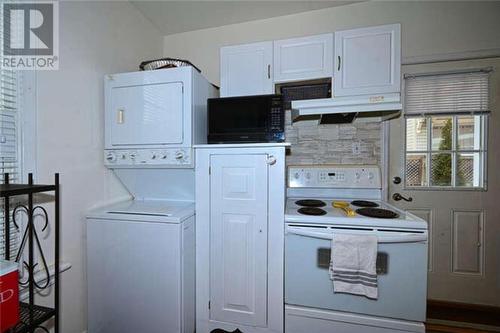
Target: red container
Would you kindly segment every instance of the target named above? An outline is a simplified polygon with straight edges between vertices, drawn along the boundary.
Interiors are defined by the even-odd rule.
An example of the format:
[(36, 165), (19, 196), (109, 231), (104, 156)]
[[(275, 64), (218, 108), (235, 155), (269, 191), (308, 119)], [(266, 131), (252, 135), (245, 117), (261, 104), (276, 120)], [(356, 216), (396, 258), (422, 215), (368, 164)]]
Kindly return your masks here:
[(16, 325), (19, 320), (19, 297), (17, 264), (15, 262), (0, 260), (0, 332), (4, 332)]

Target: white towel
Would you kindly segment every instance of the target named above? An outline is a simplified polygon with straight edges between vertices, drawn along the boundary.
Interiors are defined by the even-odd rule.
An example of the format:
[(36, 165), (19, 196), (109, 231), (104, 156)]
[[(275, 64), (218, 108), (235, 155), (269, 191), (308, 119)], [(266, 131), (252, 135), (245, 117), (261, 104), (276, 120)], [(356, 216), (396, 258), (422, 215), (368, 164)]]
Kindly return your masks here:
[(330, 278), (333, 282), (334, 292), (343, 293), (348, 293), (358, 295), (362, 295), (372, 299), (377, 299), (378, 295), (376, 267), (377, 251), (377, 237), (372, 235), (362, 235), (334, 234), (331, 244), (330, 274)]

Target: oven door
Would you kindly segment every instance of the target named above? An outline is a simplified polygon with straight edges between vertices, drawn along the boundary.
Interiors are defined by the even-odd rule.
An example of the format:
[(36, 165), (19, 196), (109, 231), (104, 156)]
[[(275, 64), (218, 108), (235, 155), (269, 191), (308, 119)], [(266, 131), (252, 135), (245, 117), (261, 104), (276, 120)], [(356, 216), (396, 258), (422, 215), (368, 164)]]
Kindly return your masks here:
[[(285, 304), (349, 312), (416, 321), (425, 321), (427, 284), (427, 231), (387, 230), (382, 231), (368, 228), (340, 228), (321, 226), (286, 225), (285, 254)], [(330, 279), (328, 270), (330, 258), (331, 241), (333, 233), (364, 234), (376, 235), (379, 241), (378, 246), (377, 271), (378, 277), (378, 300), (373, 300), (362, 296), (333, 292), (333, 283)]]

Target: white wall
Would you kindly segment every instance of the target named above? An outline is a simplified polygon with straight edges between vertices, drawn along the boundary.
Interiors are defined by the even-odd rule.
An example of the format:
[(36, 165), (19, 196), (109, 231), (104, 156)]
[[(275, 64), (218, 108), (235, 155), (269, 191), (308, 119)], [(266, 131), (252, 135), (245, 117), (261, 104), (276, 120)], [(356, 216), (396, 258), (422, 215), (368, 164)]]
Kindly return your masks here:
[(62, 260), (72, 263), (72, 269), (62, 275), (61, 331), (65, 333), (80, 333), (86, 329), (85, 234), (85, 213), (89, 208), (120, 196), (128, 195), (119, 182), (103, 165), (103, 82), (104, 74), (109, 73), (138, 70), (138, 65), (142, 60), (161, 57), (161, 35), (129, 2), (60, 2), (60, 69), (56, 71), (41, 71), (36, 74), (37, 152), (37, 161), (36, 179), (42, 182), (53, 182), (53, 172), (61, 173), (62, 195), (61, 201), (62, 225)]
[(500, 48), (500, 2), (492, 1), (488, 2), (472, 1), (468, 2), (458, 1), (439, 2), (435, 1), (375, 1), (325, 9), (280, 17), (237, 24), (171, 35), (164, 37), (164, 55), (188, 59), (200, 68), (204, 74), (214, 83), (219, 83), (219, 50), (220, 46), (252, 42), (302, 36), (358, 27), (391, 23), (402, 23), (402, 52), (404, 58)]

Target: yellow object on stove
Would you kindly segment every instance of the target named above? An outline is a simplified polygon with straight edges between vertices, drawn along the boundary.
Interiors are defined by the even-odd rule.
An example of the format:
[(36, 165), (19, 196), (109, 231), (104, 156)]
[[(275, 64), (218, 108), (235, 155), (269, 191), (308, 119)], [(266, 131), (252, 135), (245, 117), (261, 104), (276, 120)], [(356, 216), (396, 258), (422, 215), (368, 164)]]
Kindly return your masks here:
[(351, 208), (349, 203), (345, 201), (333, 201), (332, 204), (333, 207), (336, 208), (342, 209), (348, 217), (352, 217), (356, 215), (355, 211)]

